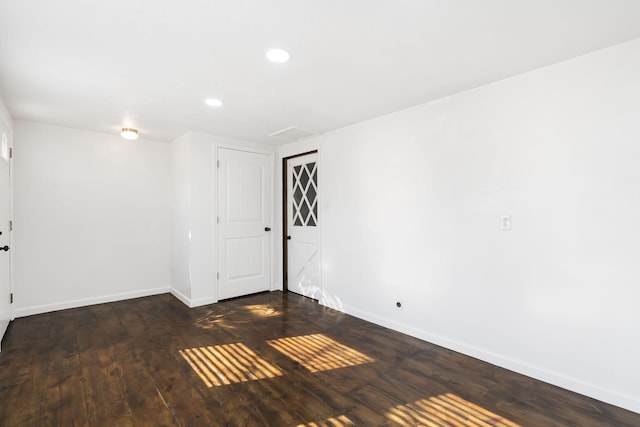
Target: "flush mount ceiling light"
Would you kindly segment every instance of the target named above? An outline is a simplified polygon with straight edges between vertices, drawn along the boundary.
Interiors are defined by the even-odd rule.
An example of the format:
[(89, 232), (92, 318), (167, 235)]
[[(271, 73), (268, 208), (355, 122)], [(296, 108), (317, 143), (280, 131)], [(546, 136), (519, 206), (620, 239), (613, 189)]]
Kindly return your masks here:
[(205, 102), (208, 105), (214, 107), (219, 107), (223, 105), (223, 103), (222, 101), (218, 99), (210, 98), (211, 99), (206, 99)]
[(278, 63), (282, 63), (287, 62), (290, 58), (290, 53), (283, 49), (275, 48), (277, 49), (272, 49), (266, 52), (266, 56), (270, 61)]
[(139, 138), (138, 131), (137, 129), (129, 128), (122, 128), (121, 132), (121, 136), (126, 139), (129, 140), (136, 140)]

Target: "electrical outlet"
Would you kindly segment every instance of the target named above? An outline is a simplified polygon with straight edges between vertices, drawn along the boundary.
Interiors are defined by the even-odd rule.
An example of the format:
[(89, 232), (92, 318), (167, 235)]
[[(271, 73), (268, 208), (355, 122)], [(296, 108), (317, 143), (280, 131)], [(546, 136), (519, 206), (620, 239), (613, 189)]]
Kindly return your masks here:
[(503, 231), (511, 231), (512, 227), (511, 216), (509, 215), (504, 215), (500, 217), (500, 230)]

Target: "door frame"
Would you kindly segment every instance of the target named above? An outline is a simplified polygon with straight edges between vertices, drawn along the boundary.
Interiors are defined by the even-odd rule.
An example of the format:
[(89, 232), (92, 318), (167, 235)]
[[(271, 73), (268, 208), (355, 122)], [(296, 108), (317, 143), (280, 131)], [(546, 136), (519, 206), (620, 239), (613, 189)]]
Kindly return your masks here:
[[(212, 168), (211, 178), (212, 204), (211, 217), (213, 233), (211, 233), (212, 241), (213, 271), (212, 273), (214, 302), (219, 302), (219, 296), (218, 289), (219, 283), (218, 274), (220, 270), (219, 263), (219, 244), (218, 240), (219, 232), (219, 226), (217, 219), (219, 212), (218, 176), (219, 172), (218, 163), (219, 158), (218, 153), (220, 149), (224, 149), (265, 155), (269, 157), (270, 161), (272, 178), (269, 185), (272, 195), (267, 202), (272, 224), (277, 222), (274, 210), (274, 197), (276, 190), (273, 177), (276, 176), (275, 165), (275, 151), (249, 146), (237, 144), (220, 142), (214, 142), (212, 146), (211, 154)], [(269, 241), (270, 260), (269, 263), (269, 291), (274, 291), (274, 276), (275, 272), (274, 259), (274, 235), (270, 232)]]
[(15, 317), (13, 300), (14, 290), (14, 273), (14, 259), (13, 254), (14, 250), (13, 224), (14, 210), (14, 181), (13, 148), (13, 128), (10, 122), (5, 121), (3, 116), (0, 116), (0, 138), (3, 132), (6, 137), (9, 152), (7, 161), (8, 175), (8, 190), (9, 200), (8, 219), (11, 225), (7, 229), (8, 245), (10, 249), (5, 255), (9, 257), (8, 264), (8, 287), (9, 295), (0, 295), (1, 298), (9, 297), (10, 301), (8, 307), (8, 317), (9, 319), (6, 330), (0, 331), (0, 352), (3, 338)]
[[(285, 157), (282, 160), (282, 218), (283, 236), (282, 234), (283, 260), (283, 293), (288, 293), (288, 242), (287, 238), (288, 232), (288, 161), (297, 158), (311, 154), (318, 154), (318, 149), (309, 151)], [(318, 167), (321, 165), (318, 161)]]

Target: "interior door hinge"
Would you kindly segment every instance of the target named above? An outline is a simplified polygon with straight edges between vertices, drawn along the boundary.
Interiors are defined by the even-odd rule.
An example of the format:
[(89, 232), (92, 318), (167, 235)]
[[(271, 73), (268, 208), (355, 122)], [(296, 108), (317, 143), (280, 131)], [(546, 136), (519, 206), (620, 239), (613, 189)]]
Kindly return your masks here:
[(13, 156), (13, 149), (11, 146), (9, 149), (9, 158), (12, 158)]
[(11, 219), (9, 222), (9, 231), (12, 231), (13, 229), (13, 222)]
[(221, 161), (217, 160), (217, 168), (220, 168), (220, 162)]
[(13, 293), (10, 293), (10, 304), (12, 304), (14, 300), (14, 296)]
[(219, 280), (220, 276), (219, 272), (217, 272), (217, 280)]

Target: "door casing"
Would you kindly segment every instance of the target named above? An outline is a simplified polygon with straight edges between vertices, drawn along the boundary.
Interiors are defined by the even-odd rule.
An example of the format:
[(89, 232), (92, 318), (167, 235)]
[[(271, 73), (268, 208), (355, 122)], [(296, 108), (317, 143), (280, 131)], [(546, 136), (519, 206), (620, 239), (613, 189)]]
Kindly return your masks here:
[(0, 157), (0, 204), (0, 230), (2, 233), (0, 236), (0, 247), (8, 246), (9, 250), (0, 252), (0, 343), (12, 318), (11, 302), (12, 298), (11, 272), (12, 254), (11, 221), (12, 198), (11, 149), (11, 137), (9, 129), (5, 127), (4, 123), (0, 121), (0, 144), (2, 144), (2, 157)]
[[(232, 152), (241, 155), (242, 152), (250, 156), (264, 156), (267, 161), (265, 164), (267, 165), (263, 179), (266, 186), (264, 187), (265, 191), (262, 195), (265, 212), (261, 228), (266, 240), (263, 247), (266, 252), (266, 260), (264, 264), (264, 275), (267, 282), (265, 286), (255, 290), (257, 292), (271, 290), (273, 281), (272, 274), (273, 269), (271, 265), (272, 261), (273, 241), (271, 232), (264, 231), (265, 227), (272, 228), (273, 208), (272, 196), (273, 192), (273, 153), (245, 148), (222, 146), (217, 146), (215, 151), (216, 153), (215, 162), (217, 163), (216, 172), (216, 218), (215, 222), (217, 226), (215, 235), (216, 259), (217, 270), (216, 277), (216, 300), (232, 298), (240, 295), (230, 296), (221, 291), (221, 286), (227, 284), (225, 275), (228, 273), (225, 266), (222, 261), (222, 253), (225, 249), (222, 239), (222, 227), (227, 220), (226, 216), (221, 210), (225, 204), (221, 202), (222, 192), (220, 188), (221, 184), (221, 179), (220, 174), (222, 169), (220, 164), (221, 154), (221, 150)], [(253, 291), (246, 293), (249, 294), (255, 292)]]
[(288, 278), (289, 255), (287, 235), (289, 235), (288, 216), (289, 211), (288, 208), (288, 162), (293, 159), (312, 154), (318, 154), (318, 150), (317, 149), (282, 158), (282, 224), (283, 236), (282, 234), (283, 262), (282, 268), (283, 274), (283, 292), (287, 293), (289, 289)]

